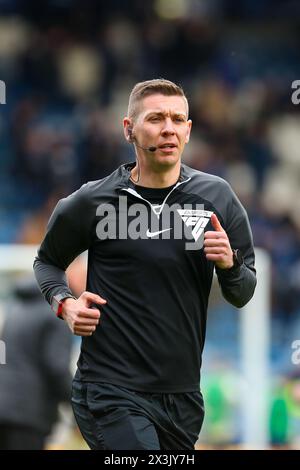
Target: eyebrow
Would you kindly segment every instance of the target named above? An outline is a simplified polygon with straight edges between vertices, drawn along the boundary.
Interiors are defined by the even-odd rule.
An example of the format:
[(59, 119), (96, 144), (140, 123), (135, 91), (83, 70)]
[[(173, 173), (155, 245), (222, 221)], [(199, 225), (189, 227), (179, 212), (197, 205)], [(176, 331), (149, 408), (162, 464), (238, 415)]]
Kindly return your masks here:
[[(165, 117), (164, 116), (169, 113), (167, 113), (162, 111), (158, 111), (152, 110), (154, 111), (149, 111), (145, 116), (146, 119), (152, 115), (161, 116)], [(187, 115), (181, 112), (176, 111), (171, 113), (172, 116), (179, 116), (184, 118), (187, 119)]]

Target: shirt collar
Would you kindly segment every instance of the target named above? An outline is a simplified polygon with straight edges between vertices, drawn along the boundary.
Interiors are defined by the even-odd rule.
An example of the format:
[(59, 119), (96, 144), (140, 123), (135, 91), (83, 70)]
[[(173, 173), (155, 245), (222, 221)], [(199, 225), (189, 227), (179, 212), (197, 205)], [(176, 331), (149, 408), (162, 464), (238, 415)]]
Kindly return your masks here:
[[(131, 181), (130, 177), (131, 171), (134, 167), (136, 164), (136, 162), (130, 162), (124, 164), (120, 166), (121, 172), (121, 179), (119, 187), (134, 187), (134, 183)], [(180, 173), (178, 181), (178, 182), (182, 182), (188, 179), (189, 176), (187, 171), (188, 167), (182, 163), (181, 162)]]

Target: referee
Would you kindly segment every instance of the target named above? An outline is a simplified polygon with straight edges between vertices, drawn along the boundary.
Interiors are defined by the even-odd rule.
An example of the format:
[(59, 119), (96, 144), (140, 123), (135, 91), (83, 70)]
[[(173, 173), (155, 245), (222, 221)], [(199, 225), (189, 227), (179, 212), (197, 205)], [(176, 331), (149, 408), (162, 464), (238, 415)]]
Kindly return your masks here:
[[(128, 114), (123, 121), (125, 139), (135, 147), (136, 162), (122, 165), (106, 178), (85, 184), (70, 196), (59, 201), (49, 221), (47, 231), (34, 263), (34, 271), (42, 292), (56, 314), (66, 322), (74, 334), (82, 336), (81, 351), (72, 389), (72, 404), (76, 420), (84, 438), (91, 449), (125, 450), (152, 450), (193, 449), (203, 422), (204, 408), (200, 385), (201, 357), (205, 339), (208, 300), (215, 268), (224, 299), (240, 309), (252, 298), (256, 284), (252, 236), (246, 212), (227, 182), (216, 176), (197, 171), (183, 164), (181, 158), (185, 145), (189, 140), (192, 123), (188, 116), (188, 103), (182, 88), (168, 80), (156, 79), (135, 84), (129, 99)], [(66, 281), (65, 271), (74, 258), (88, 249), (87, 290), (76, 300)]]

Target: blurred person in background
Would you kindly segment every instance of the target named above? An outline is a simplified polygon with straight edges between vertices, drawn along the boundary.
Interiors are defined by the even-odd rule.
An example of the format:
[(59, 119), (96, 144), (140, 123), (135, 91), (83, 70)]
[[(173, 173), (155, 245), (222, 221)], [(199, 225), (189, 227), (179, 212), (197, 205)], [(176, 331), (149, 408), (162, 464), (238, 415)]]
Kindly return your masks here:
[[(167, 80), (160, 79), (138, 83), (131, 92), (127, 117), (123, 120), (125, 139), (136, 147), (136, 163), (124, 164), (104, 179), (88, 183), (67, 198), (60, 200), (50, 219), (47, 232), (34, 263), (35, 274), (43, 294), (57, 315), (66, 321), (74, 334), (82, 337), (81, 352), (73, 385), (72, 404), (76, 420), (87, 443), (93, 449), (193, 449), (203, 422), (204, 410), (202, 395), (199, 389), (201, 358), (204, 343), (208, 299), (215, 267), (223, 295), (230, 303), (238, 307), (245, 305), (253, 295), (256, 283), (252, 237), (246, 212), (229, 185), (221, 178), (194, 170), (181, 163), (181, 155), (190, 136), (191, 122), (188, 117), (188, 103), (182, 88)], [(184, 219), (174, 220), (174, 227), (150, 232), (147, 223), (152, 211), (162, 220), (166, 204), (201, 205), (201, 220), (205, 223), (197, 250), (186, 250), (184, 236), (179, 240), (172, 236), (167, 240), (163, 235), (164, 231), (173, 231), (179, 220), (182, 227)], [(101, 232), (99, 225), (108, 223), (100, 209), (108, 202), (118, 213), (120, 195), (126, 196), (129, 206), (139, 202), (147, 212), (146, 226), (141, 226), (142, 237), (134, 239)], [(65, 271), (73, 259), (87, 248), (89, 252), (87, 290), (77, 300), (66, 281)], [(117, 219), (116, 213), (109, 217), (111, 222)], [(132, 220), (129, 211), (127, 223)]]
[(6, 343), (6, 364), (1, 367), (0, 372), (0, 450), (41, 450), (45, 448), (46, 440), (58, 418), (58, 403), (69, 401), (71, 384), (70, 361), (72, 338), (69, 331), (63, 323), (57, 322), (48, 306), (44, 302), (35, 280), (32, 276), (26, 276), (15, 283), (13, 297), (5, 307), (1, 339)]

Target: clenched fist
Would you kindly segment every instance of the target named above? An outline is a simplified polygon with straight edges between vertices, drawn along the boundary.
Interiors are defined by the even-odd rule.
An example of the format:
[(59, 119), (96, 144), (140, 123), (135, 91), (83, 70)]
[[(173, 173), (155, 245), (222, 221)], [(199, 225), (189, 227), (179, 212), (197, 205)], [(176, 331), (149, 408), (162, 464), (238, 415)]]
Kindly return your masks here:
[(106, 304), (106, 300), (96, 294), (89, 292), (83, 292), (77, 300), (70, 298), (68, 298), (63, 301), (62, 312), (62, 316), (68, 325), (73, 334), (80, 336), (91, 336), (99, 323), (100, 315), (101, 315), (99, 310), (94, 308), (89, 308), (92, 303), (100, 305)]

